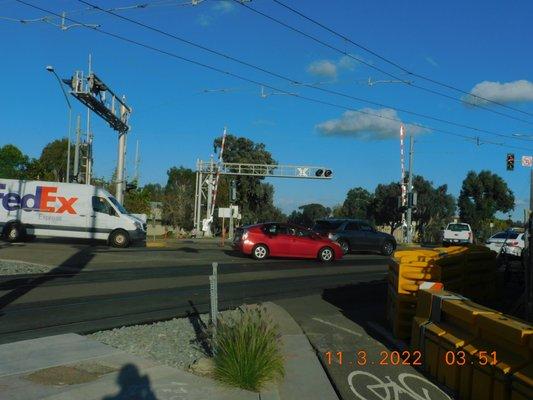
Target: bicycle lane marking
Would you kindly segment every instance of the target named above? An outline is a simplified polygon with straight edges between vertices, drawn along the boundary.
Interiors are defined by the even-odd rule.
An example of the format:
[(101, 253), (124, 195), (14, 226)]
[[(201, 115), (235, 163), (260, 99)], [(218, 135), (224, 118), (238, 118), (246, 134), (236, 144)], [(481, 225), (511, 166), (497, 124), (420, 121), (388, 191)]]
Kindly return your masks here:
[(357, 370), (351, 372), (348, 376), (348, 383), (352, 391), (357, 398), (363, 400), (405, 400), (409, 399), (416, 400), (453, 400), (438, 387), (422, 376), (409, 373), (402, 373), (397, 376), (397, 383), (388, 375), (384, 376), (384, 380), (371, 373), (365, 371)]

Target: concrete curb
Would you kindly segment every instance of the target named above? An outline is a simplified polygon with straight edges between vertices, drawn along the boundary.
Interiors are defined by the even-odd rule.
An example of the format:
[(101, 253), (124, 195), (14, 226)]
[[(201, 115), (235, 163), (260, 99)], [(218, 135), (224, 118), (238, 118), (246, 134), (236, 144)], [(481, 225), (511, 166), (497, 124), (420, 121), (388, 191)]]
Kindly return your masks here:
[(328, 377), (316, 355), (315, 351), (301, 328), (287, 311), (281, 307), (271, 302), (262, 303), (270, 313), (280, 328), (283, 345), (283, 352), (285, 359), (286, 375), (284, 381), (278, 385), (279, 399), (284, 400), (316, 399), (327, 400), (337, 400), (339, 399)]

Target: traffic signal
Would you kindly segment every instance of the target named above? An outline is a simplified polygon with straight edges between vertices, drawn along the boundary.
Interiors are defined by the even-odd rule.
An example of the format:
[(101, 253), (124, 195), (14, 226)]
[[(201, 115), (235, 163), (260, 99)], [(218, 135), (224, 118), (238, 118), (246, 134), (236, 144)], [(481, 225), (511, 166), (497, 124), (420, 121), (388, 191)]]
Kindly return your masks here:
[(508, 171), (512, 171), (514, 170), (515, 156), (513, 153), (508, 153), (507, 156), (506, 161), (507, 169)]
[(324, 170), (320, 169), (317, 169), (315, 173), (316, 176), (319, 177), (323, 176), (327, 178), (328, 178), (332, 175), (332, 171), (328, 169)]

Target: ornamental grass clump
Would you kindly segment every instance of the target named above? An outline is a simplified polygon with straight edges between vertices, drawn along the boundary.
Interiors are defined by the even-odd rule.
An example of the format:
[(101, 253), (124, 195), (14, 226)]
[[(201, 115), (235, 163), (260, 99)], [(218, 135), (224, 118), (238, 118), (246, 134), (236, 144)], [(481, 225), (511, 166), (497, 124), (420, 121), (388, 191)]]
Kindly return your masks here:
[(272, 320), (265, 309), (260, 307), (249, 307), (235, 313), (231, 316), (220, 319), (217, 328), (214, 359), (215, 367), (215, 377), (224, 383), (251, 391), (259, 391), (266, 383), (280, 379), (284, 376), (284, 363), (281, 351), (279, 328)]

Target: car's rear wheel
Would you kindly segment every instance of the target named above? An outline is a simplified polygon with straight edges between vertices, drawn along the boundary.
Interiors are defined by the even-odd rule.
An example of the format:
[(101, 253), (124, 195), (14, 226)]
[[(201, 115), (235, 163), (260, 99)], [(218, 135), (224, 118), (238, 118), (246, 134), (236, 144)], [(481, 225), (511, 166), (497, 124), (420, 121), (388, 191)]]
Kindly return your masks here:
[(259, 244), (254, 247), (252, 251), (252, 257), (257, 260), (263, 260), (267, 258), (269, 254), (269, 251), (267, 246), (262, 244)]
[(318, 254), (318, 259), (323, 262), (330, 262), (334, 260), (334, 253), (332, 248), (328, 247), (321, 248)]
[(347, 254), (350, 253), (351, 250), (348, 242), (344, 240), (342, 240), (338, 242), (343, 252), (343, 254)]
[(4, 232), (4, 236), (7, 241), (13, 243), (13, 242), (17, 242), (23, 239), (25, 234), (24, 229), (24, 227), (18, 222), (13, 222), (9, 224), (5, 228)]
[(395, 247), (393, 243), (391, 241), (387, 240), (383, 243), (381, 251), (382, 255), (389, 256), (394, 252)]

